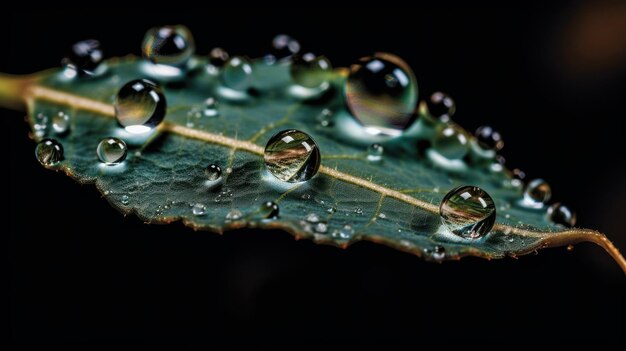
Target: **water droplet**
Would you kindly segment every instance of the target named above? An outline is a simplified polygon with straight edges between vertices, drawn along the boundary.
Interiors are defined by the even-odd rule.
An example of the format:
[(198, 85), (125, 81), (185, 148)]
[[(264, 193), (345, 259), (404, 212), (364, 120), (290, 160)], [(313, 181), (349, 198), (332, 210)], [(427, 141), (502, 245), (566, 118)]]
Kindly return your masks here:
[(442, 92), (434, 92), (426, 101), (427, 106), (430, 116), (437, 118), (441, 121), (446, 123), (450, 121), (456, 110), (456, 105), (453, 99), (448, 95)]
[(317, 120), (322, 126), (327, 127), (332, 125), (332, 111), (326, 108), (324, 108), (317, 117)]
[(504, 142), (499, 132), (495, 130), (489, 126), (481, 126), (475, 131), (475, 136), (480, 147), (486, 150), (490, 150), (499, 151), (504, 147)]
[(333, 231), (332, 236), (336, 238), (347, 240), (347, 239), (351, 239), (354, 234), (354, 230), (351, 224), (346, 224), (340, 229), (342, 230), (337, 230)]
[(142, 45), (142, 53), (144, 58), (154, 63), (172, 66), (181, 67), (185, 65), (193, 55), (195, 51), (195, 46), (192, 34), (187, 27), (180, 25), (167, 25), (169, 26), (157, 27), (152, 28), (146, 32)]
[(226, 218), (227, 221), (235, 221), (241, 219), (243, 215), (241, 211), (237, 209), (233, 209), (227, 213)]
[(270, 219), (274, 219), (278, 217), (279, 211), (279, 205), (272, 201), (268, 201), (264, 203), (263, 203), (260, 208), (260, 212), (263, 218)]
[(320, 222), (315, 225), (314, 230), (319, 233), (325, 233), (328, 231), (328, 227), (327, 223), (323, 222)]
[(204, 105), (204, 110), (203, 112), (205, 116), (210, 117), (214, 117), (218, 115), (219, 115), (219, 111), (217, 110), (218, 104), (217, 100), (214, 97), (210, 97), (205, 100)]
[(480, 188), (473, 186), (460, 186), (448, 192), (442, 201), (440, 207), (440, 214), (443, 224), (447, 226), (453, 233), (465, 238), (472, 239), (477, 239), (487, 234), (492, 228), (495, 222), (496, 216), (496, 209), (493, 201), (489, 194)]
[(45, 135), (46, 131), (48, 127), (48, 120), (49, 122), (47, 115), (46, 115), (42, 113), (38, 113), (36, 116), (35, 114), (33, 128), (36, 136), (40, 137), (44, 135)]
[(364, 125), (367, 131), (373, 134), (383, 134), (391, 136), (397, 136), (413, 122), (415, 109), (418, 101), (416, 80), (410, 67), (401, 59), (393, 54), (383, 53), (377, 53), (372, 56), (361, 58), (359, 62), (351, 67), (346, 87), (346, 98), (347, 104), (354, 117)]
[(388, 216), (384, 213), (379, 213), (378, 216), (378, 218), (382, 219), (386, 219), (387, 217)]
[(273, 38), (272, 43), (271, 53), (270, 55), (272, 59), (269, 59), (270, 62), (281, 61), (288, 60), (292, 55), (297, 54), (300, 50), (300, 45), (298, 41), (287, 35), (283, 34), (279, 34)]
[(548, 208), (547, 213), (549, 218), (553, 223), (565, 226), (566, 227), (573, 227), (576, 223), (576, 216), (575, 212), (571, 210), (566, 206), (559, 203), (555, 203)]
[(128, 205), (130, 201), (130, 199), (128, 195), (122, 195), (121, 198), (121, 203), (124, 205)]
[(166, 100), (160, 88), (154, 83), (145, 79), (131, 81), (125, 84), (118, 92), (114, 103), (116, 117), (118, 122), (121, 126), (125, 127), (128, 132), (135, 133), (147, 132), (162, 122), (165, 116), (166, 108)]
[(523, 204), (533, 207), (542, 207), (544, 203), (550, 200), (551, 196), (551, 189), (548, 183), (542, 179), (535, 179), (529, 182), (524, 190), (523, 197)]
[(311, 53), (304, 53), (306, 54), (296, 56), (290, 68), (291, 76), (295, 83), (306, 88), (314, 89), (323, 87), (328, 85), (328, 72), (332, 70), (331, 62), (324, 56), (317, 56)]
[(37, 159), (43, 166), (47, 167), (51, 167), (55, 166), (62, 161), (64, 157), (64, 153), (63, 146), (57, 141), (53, 139), (42, 139), (37, 145), (35, 150), (35, 154)]
[(375, 144), (370, 145), (367, 150), (367, 159), (372, 162), (377, 162), (382, 160), (383, 153), (384, 151), (384, 147), (377, 143), (373, 143)]
[(330, 214), (334, 214), (336, 212), (336, 208), (334, 207), (329, 207), (327, 210), (328, 213)]
[(67, 68), (73, 70), (81, 76), (96, 74), (98, 68), (104, 57), (100, 44), (98, 40), (91, 39), (77, 42), (78, 43), (73, 44), (67, 57), (63, 59), (62, 64)]
[(315, 223), (319, 222), (319, 217), (318, 215), (314, 213), (311, 213), (306, 216), (305, 220), (310, 223)]
[(205, 173), (206, 175), (208, 180), (212, 181), (216, 181), (217, 180), (221, 177), (222, 173), (221, 169), (218, 165), (214, 164), (211, 164), (206, 168)]
[(306, 194), (302, 194), (301, 198), (305, 200), (307, 200), (311, 199), (311, 194), (305, 193)]
[(442, 260), (445, 258), (446, 252), (444, 247), (439, 245), (436, 245), (433, 250), (432, 253), (432, 255), (433, 259), (438, 260)]
[(566, 247), (567, 251), (573, 251), (574, 249), (574, 245), (570, 245), (572, 244), (569, 245)]
[(109, 137), (102, 140), (99, 144), (96, 151), (98, 157), (100, 161), (108, 165), (113, 165), (118, 164), (124, 161), (127, 155), (127, 147), (126, 143), (122, 140), (117, 138)]
[(273, 136), (268, 142), (265, 148), (264, 157), (265, 164), (270, 173), (280, 180), (292, 183), (306, 181), (312, 178), (318, 171), (320, 164), (320, 152), (314, 140), (307, 134), (301, 131), (295, 130), (284, 130)]
[(58, 134), (63, 134), (67, 132), (68, 132), (70, 124), (70, 116), (65, 113), (61, 111), (54, 115), (52, 119), (52, 124), (54, 131)]
[(206, 214), (206, 210), (207, 210), (205, 205), (200, 203), (197, 203), (193, 205), (192, 210), (193, 215), (197, 216), (201, 216)]
[(219, 68), (223, 67), (226, 62), (227, 62), (229, 58), (229, 54), (223, 49), (219, 47), (216, 47), (211, 50), (209, 54), (209, 63), (213, 66)]
[(506, 159), (501, 155), (496, 155), (495, 157), (495, 161), (502, 166), (504, 166), (506, 163)]
[(363, 209), (360, 207), (358, 207), (354, 209), (354, 213), (358, 215), (362, 215), (363, 213)]
[(444, 157), (450, 160), (463, 158), (469, 150), (468, 138), (466, 132), (456, 125), (443, 125), (438, 128), (432, 144), (435, 151)]
[(228, 60), (221, 71), (221, 79), (224, 85), (232, 89), (240, 91), (244, 91), (249, 88), (253, 80), (252, 71), (252, 67), (248, 59), (243, 57), (235, 56)]

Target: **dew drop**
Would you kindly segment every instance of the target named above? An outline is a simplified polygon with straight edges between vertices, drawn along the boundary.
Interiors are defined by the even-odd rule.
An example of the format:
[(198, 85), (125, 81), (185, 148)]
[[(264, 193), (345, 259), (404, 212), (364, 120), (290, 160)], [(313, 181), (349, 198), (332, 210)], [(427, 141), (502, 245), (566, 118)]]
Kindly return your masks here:
[(207, 210), (205, 205), (201, 203), (197, 203), (193, 205), (192, 210), (193, 215), (197, 216), (201, 216), (206, 214), (206, 210)]
[(310, 180), (318, 171), (320, 164), (320, 152), (314, 140), (307, 134), (301, 131), (291, 129), (279, 132), (270, 139), (265, 147), (264, 156), (265, 165), (271, 174), (282, 181), (294, 183)]
[(34, 118), (34, 122), (33, 127), (35, 134), (39, 137), (44, 136), (48, 127), (48, 120), (49, 122), (48, 116), (42, 113), (38, 113)]
[(334, 214), (335, 213), (337, 209), (334, 207), (330, 207), (327, 209), (327, 213), (332, 214)]
[(216, 99), (212, 97), (208, 97), (204, 102), (204, 107), (203, 114), (208, 117), (214, 117), (219, 115), (219, 112), (217, 108), (218, 107), (218, 103)]
[(455, 234), (468, 239), (476, 239), (484, 236), (491, 230), (495, 222), (496, 216), (496, 210), (495, 205), (490, 195), (480, 188), (473, 186), (460, 186), (447, 193), (440, 204), (440, 215), (443, 224)]
[(64, 153), (63, 146), (57, 141), (53, 139), (42, 139), (37, 145), (35, 149), (35, 153), (36, 157), (40, 164), (46, 167), (51, 167), (55, 166), (61, 162), (64, 157)]
[(323, 222), (320, 222), (315, 225), (314, 229), (317, 233), (321, 233), (323, 234), (327, 232), (328, 231), (328, 227), (327, 223)]
[(96, 74), (101, 63), (104, 57), (99, 40), (90, 39), (88, 40), (80, 41), (74, 44), (73, 44), (67, 57), (63, 59), (62, 64), (68, 69), (73, 70), (81, 76), (88, 76)]
[(52, 124), (54, 131), (58, 134), (63, 134), (67, 132), (68, 132), (70, 124), (70, 116), (65, 113), (61, 111), (54, 115), (52, 119)]
[(437, 245), (433, 248), (432, 255), (433, 259), (438, 260), (442, 260), (444, 259), (446, 254), (445, 249), (443, 246)]
[(180, 25), (168, 25), (161, 27), (156, 27), (152, 28), (146, 32), (142, 45), (142, 53), (144, 58), (156, 64), (161, 64), (170, 66), (181, 67), (187, 64), (189, 60), (193, 55), (195, 51), (195, 46), (192, 34), (187, 27)]
[(328, 72), (333, 69), (330, 62), (325, 56), (317, 56), (312, 53), (304, 53), (306, 54), (296, 56), (290, 68), (291, 77), (296, 84), (309, 89), (323, 88), (324, 86), (328, 86)]
[(346, 240), (351, 239), (354, 234), (354, 230), (351, 224), (346, 224), (339, 230), (335, 230), (332, 234), (333, 237)]
[(157, 84), (145, 79), (131, 81), (125, 84), (118, 92), (114, 102), (115, 112), (118, 123), (131, 133), (138, 133), (147, 132), (162, 122), (165, 116), (166, 108), (166, 102), (165, 97)]
[(360, 207), (358, 207), (354, 209), (354, 213), (357, 215), (362, 215), (363, 213), (363, 209)]
[(241, 211), (237, 209), (231, 209), (226, 215), (226, 220), (229, 221), (235, 221), (241, 219), (243, 215)]
[(216, 181), (220, 178), (222, 174), (221, 167), (215, 164), (211, 164), (205, 169), (205, 174), (208, 180), (212, 181)]
[(466, 155), (469, 150), (468, 138), (466, 132), (456, 125), (441, 125), (438, 129), (432, 143), (434, 150), (447, 159), (452, 160), (461, 159)]
[(426, 101), (427, 106), (430, 116), (437, 118), (441, 121), (446, 123), (450, 121), (456, 110), (456, 105), (453, 99), (448, 95), (442, 92), (434, 92)]
[(130, 199), (128, 195), (122, 195), (121, 198), (121, 203), (124, 205), (128, 205), (130, 201)]
[(546, 202), (550, 200), (551, 196), (551, 189), (549, 185), (545, 180), (541, 179), (535, 179), (528, 183), (524, 190), (522, 203), (531, 207), (542, 207)]
[(283, 34), (279, 34), (273, 38), (272, 43), (270, 58), (267, 59), (268, 62), (283, 61), (290, 59), (293, 55), (298, 53), (300, 50), (300, 45), (298, 41), (287, 35)]
[(108, 165), (113, 165), (118, 164), (122, 162), (126, 159), (127, 153), (127, 147), (126, 143), (122, 140), (117, 138), (109, 137), (102, 140), (98, 145), (96, 152), (98, 157), (100, 161)]
[(326, 127), (331, 126), (333, 122), (332, 121), (332, 115), (333, 115), (332, 111), (326, 108), (325, 108), (318, 114), (317, 119), (318, 123), (319, 122), (321, 126)]
[(224, 85), (232, 89), (239, 91), (245, 91), (250, 87), (253, 79), (252, 72), (252, 66), (249, 61), (249, 60), (243, 57), (235, 56), (226, 62), (221, 72), (221, 80)]
[(219, 47), (216, 47), (211, 50), (209, 54), (209, 63), (213, 66), (219, 68), (223, 67), (226, 62), (227, 62), (229, 58), (229, 54), (223, 49)]
[(378, 218), (382, 219), (386, 219), (387, 217), (388, 216), (384, 213), (379, 213), (378, 216)]
[(353, 115), (366, 129), (370, 133), (397, 136), (413, 122), (415, 109), (418, 101), (417, 90), (417, 84), (413, 73), (409, 66), (401, 59), (393, 54), (385, 53), (377, 53), (372, 56), (361, 58), (358, 63), (351, 67), (346, 86), (346, 102)]
[(318, 223), (319, 221), (319, 216), (316, 214), (314, 213), (310, 213), (306, 216), (305, 220), (310, 223)]
[(576, 223), (576, 216), (575, 212), (571, 210), (566, 206), (560, 203), (555, 203), (548, 208), (547, 213), (548, 217), (553, 223), (567, 227), (573, 227)]
[(272, 201), (267, 201), (262, 204), (260, 208), (260, 212), (263, 218), (270, 219), (274, 219), (278, 217), (279, 211), (279, 205)]
[(384, 148), (381, 144), (375, 143), (371, 145), (370, 145), (367, 150), (367, 159), (372, 162), (376, 162), (381, 161), (383, 156)]
[(499, 151), (504, 147), (504, 142), (499, 132), (495, 130), (489, 126), (481, 126), (476, 130), (475, 135), (477, 141), (480, 147), (486, 150), (490, 150)]

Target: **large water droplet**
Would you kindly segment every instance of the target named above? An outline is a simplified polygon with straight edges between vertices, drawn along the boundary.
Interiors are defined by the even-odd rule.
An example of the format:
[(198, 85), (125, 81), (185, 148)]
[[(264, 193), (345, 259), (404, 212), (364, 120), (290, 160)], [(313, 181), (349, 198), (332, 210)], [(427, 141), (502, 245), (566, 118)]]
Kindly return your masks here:
[(194, 53), (195, 47), (193, 37), (188, 28), (182, 25), (167, 25), (169, 26), (157, 27), (152, 28), (146, 32), (142, 45), (142, 53), (144, 58), (154, 63), (180, 67), (185, 66)]
[(224, 85), (234, 90), (243, 91), (248, 89), (251, 85), (253, 79), (252, 72), (252, 66), (249, 61), (249, 60), (243, 57), (235, 56), (226, 62), (221, 72), (221, 79)]
[(426, 100), (428, 111), (431, 116), (437, 118), (443, 122), (449, 122), (454, 114), (456, 110), (456, 105), (453, 99), (448, 95), (442, 92), (435, 92)]
[(464, 157), (469, 150), (468, 137), (465, 131), (455, 125), (441, 125), (438, 129), (432, 143), (434, 150), (444, 157), (450, 160), (460, 159)]
[(97, 155), (100, 161), (108, 165), (113, 165), (118, 164), (124, 161), (127, 155), (127, 147), (126, 143), (122, 140), (117, 138), (109, 137), (102, 140), (99, 144), (97, 148)]
[(196, 216), (201, 216), (206, 214), (207, 209), (205, 205), (201, 203), (197, 203), (193, 205), (192, 210), (192, 214)]
[(524, 190), (522, 203), (531, 207), (542, 207), (546, 202), (550, 200), (551, 196), (551, 189), (549, 185), (545, 180), (541, 179), (535, 179), (528, 183)]
[(443, 224), (455, 234), (465, 238), (476, 239), (486, 235), (492, 228), (495, 222), (496, 216), (496, 209), (493, 201), (489, 194), (480, 188), (473, 186), (460, 186), (447, 193), (440, 205), (440, 214)]
[(504, 142), (499, 132), (495, 130), (489, 126), (481, 126), (476, 130), (475, 135), (477, 141), (481, 148), (488, 150), (500, 151), (504, 146)]
[(166, 102), (165, 97), (157, 84), (145, 79), (131, 81), (125, 84), (118, 92), (114, 103), (116, 117), (118, 122), (121, 126), (125, 127), (128, 132), (135, 133), (140, 133), (148, 131), (155, 127), (162, 122), (165, 116), (166, 108)]
[(310, 179), (317, 173), (321, 161), (320, 152), (314, 140), (307, 134), (301, 131), (295, 130), (284, 130), (273, 136), (268, 142), (265, 148), (264, 157), (265, 164), (270, 173), (280, 180), (292, 183), (306, 181)]
[(377, 143), (373, 143), (375, 144), (370, 145), (367, 150), (367, 159), (372, 162), (377, 162), (382, 160), (383, 155), (384, 151), (384, 147)]
[(68, 132), (70, 125), (70, 116), (65, 113), (61, 111), (52, 117), (52, 124), (54, 131), (58, 134), (63, 134)]
[(281, 61), (288, 60), (292, 55), (297, 54), (300, 50), (300, 45), (298, 41), (287, 35), (283, 34), (279, 34), (272, 39), (271, 55), (270, 53), (272, 59), (266, 61)]
[(264, 203), (263, 203), (260, 208), (260, 213), (263, 218), (270, 219), (274, 219), (278, 217), (279, 211), (279, 205), (272, 201), (268, 201)]
[(365, 126), (367, 131), (373, 134), (385, 134), (391, 136), (397, 136), (413, 122), (415, 109), (418, 101), (416, 80), (410, 67), (401, 59), (393, 54), (385, 53), (377, 53), (372, 56), (363, 58), (351, 68), (346, 87), (346, 98), (348, 107), (354, 116)]
[(63, 160), (64, 156), (64, 151), (62, 145), (57, 141), (53, 139), (42, 139), (37, 145), (35, 150), (35, 154), (37, 159), (43, 166), (47, 167), (51, 167), (55, 166)]
[(323, 88), (323, 86), (328, 86), (328, 76), (327, 74), (332, 68), (330, 61), (325, 56), (317, 56), (312, 53), (304, 53), (306, 54), (296, 56), (291, 66), (290, 70), (293, 81), (297, 84), (306, 88), (314, 89), (319, 88)]
[(547, 211), (548, 217), (553, 223), (565, 226), (566, 227), (573, 227), (576, 223), (576, 216), (575, 212), (571, 210), (566, 206), (560, 203), (555, 203), (549, 207)]
[(221, 167), (215, 164), (211, 164), (206, 168), (205, 173), (206, 175), (208, 180), (212, 181), (216, 181), (220, 178), (222, 174)]
[(77, 42), (78, 43), (73, 44), (67, 57), (63, 59), (62, 63), (67, 68), (76, 71), (80, 76), (89, 75), (95, 75), (98, 70), (100, 64), (104, 58), (99, 41), (97, 40), (91, 39)]

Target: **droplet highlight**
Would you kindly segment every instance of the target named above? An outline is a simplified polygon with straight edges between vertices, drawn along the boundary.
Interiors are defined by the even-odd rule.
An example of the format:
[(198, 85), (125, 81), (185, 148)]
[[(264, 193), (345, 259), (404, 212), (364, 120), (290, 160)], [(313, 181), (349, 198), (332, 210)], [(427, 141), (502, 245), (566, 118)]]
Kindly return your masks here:
[(576, 222), (576, 216), (575, 212), (568, 207), (562, 204), (557, 202), (550, 206), (547, 211), (548, 218), (555, 224), (560, 225), (567, 227), (571, 227), (575, 226)]
[(451, 190), (445, 196), (440, 205), (440, 214), (442, 222), (451, 232), (464, 238), (471, 239), (477, 239), (483, 237), (492, 230), (496, 217), (496, 210), (494, 202), (490, 195), (481, 188), (473, 186), (462, 186)]
[(267, 59), (265, 60), (271, 62), (280, 61), (285, 61), (289, 59), (300, 51), (300, 45), (298, 41), (288, 35), (283, 34), (279, 34), (273, 38), (271, 48), (271, 59)]
[(526, 185), (523, 195), (523, 199), (522, 203), (530, 207), (542, 207), (545, 203), (549, 201), (551, 197), (551, 188), (545, 180), (541, 179), (534, 179)]
[(371, 145), (370, 145), (367, 150), (367, 157), (368, 161), (373, 162), (378, 162), (382, 160), (383, 155), (384, 151), (384, 147), (381, 144), (375, 143)]
[(219, 68), (223, 67), (226, 62), (228, 61), (229, 57), (229, 55), (227, 51), (219, 47), (216, 47), (211, 50), (209, 54), (209, 63), (213, 66), (217, 68)]
[(108, 165), (113, 165), (118, 164), (122, 162), (126, 159), (127, 153), (127, 147), (126, 143), (122, 140), (117, 138), (109, 137), (104, 139), (99, 143), (96, 151), (98, 157), (100, 161)]
[(207, 213), (207, 209), (205, 205), (201, 203), (197, 203), (192, 206), (192, 214), (195, 216), (201, 216), (206, 214)]
[(35, 155), (40, 164), (46, 167), (53, 167), (57, 165), (62, 161), (64, 157), (64, 153), (63, 146), (57, 141), (53, 139), (42, 139), (37, 145), (35, 149)]
[(265, 148), (264, 155), (265, 164), (269, 172), (275, 177), (282, 181), (294, 183), (309, 180), (318, 172), (321, 161), (320, 152), (318, 147), (314, 140), (308, 134), (298, 130), (291, 129), (282, 131), (273, 136), (268, 142)]
[(124, 127), (129, 133), (140, 133), (149, 131), (162, 122), (165, 116), (166, 108), (166, 100), (159, 86), (155, 83), (145, 79), (131, 81), (127, 83), (118, 91), (114, 104), (116, 118), (119, 124)]

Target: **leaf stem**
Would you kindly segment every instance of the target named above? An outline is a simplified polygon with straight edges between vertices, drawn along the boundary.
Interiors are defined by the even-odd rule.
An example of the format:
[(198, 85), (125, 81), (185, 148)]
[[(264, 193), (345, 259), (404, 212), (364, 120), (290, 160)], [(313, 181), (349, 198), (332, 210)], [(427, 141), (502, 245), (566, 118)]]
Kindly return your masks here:
[(0, 73), (0, 107), (23, 111), (26, 109), (26, 103), (28, 95), (27, 92), (36, 79), (32, 76), (14, 75)]

